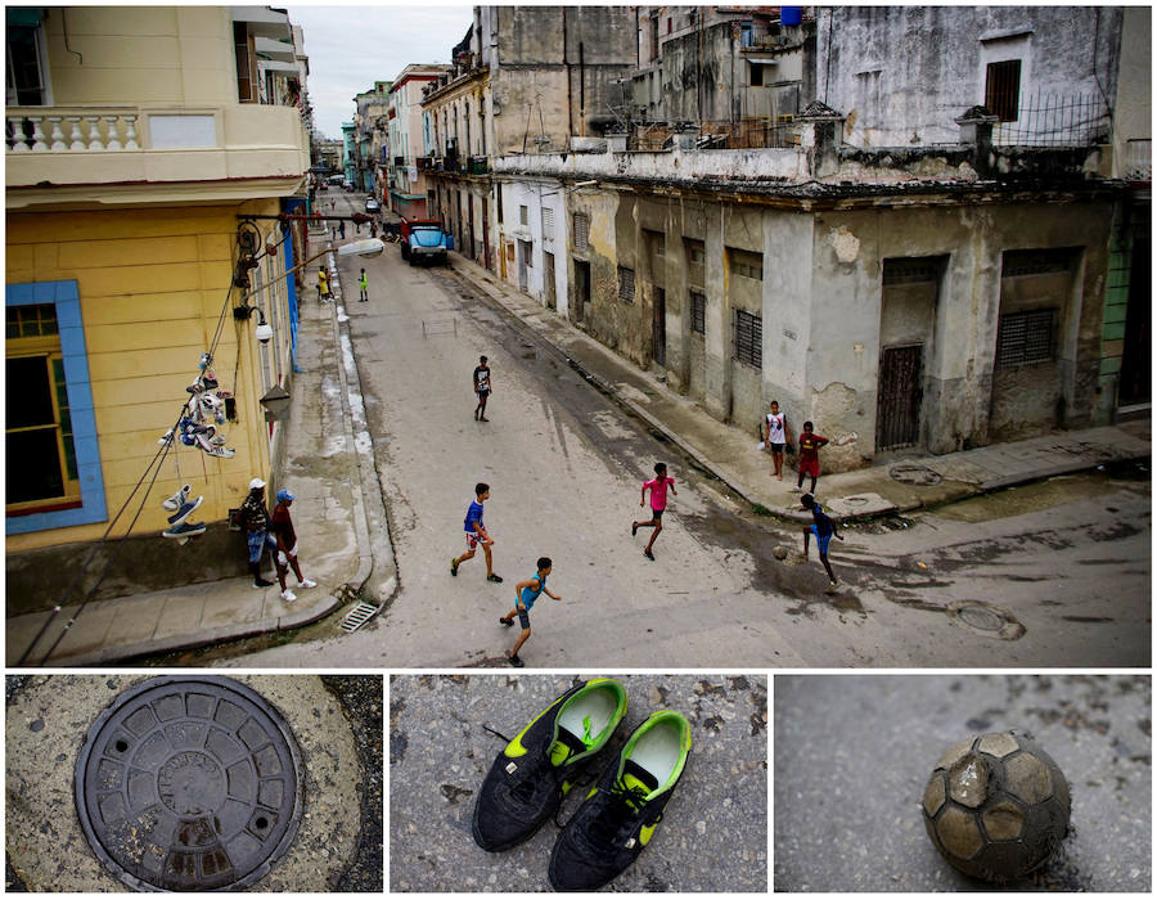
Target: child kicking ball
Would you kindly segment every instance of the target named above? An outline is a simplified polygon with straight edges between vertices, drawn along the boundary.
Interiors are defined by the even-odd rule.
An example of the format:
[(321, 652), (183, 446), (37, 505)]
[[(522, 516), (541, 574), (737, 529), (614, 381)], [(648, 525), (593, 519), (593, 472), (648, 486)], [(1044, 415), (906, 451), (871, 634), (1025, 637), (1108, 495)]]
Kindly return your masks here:
[(812, 512), (814, 521), (812, 525), (803, 529), (804, 547), (804, 562), (808, 559), (809, 538), (814, 535), (816, 539), (818, 554), (830, 580), (828, 593), (835, 591), (839, 585), (828, 560), (828, 547), (833, 536), (842, 541), (843, 537), (839, 533), (834, 521), (826, 514), (811, 494), (804, 494), (801, 498), (801, 505), (803, 509)]
[(508, 655), (511, 666), (523, 667), (524, 663), (519, 657), (518, 652), (531, 635), (529, 614), (539, 596), (544, 593), (555, 601), (561, 601), (561, 597), (546, 588), (547, 579), (552, 569), (552, 560), (546, 556), (537, 560), (537, 572), (532, 578), (515, 585), (516, 597), (515, 606), (509, 613), (499, 619), (500, 623), (510, 628), (516, 615), (523, 630)]

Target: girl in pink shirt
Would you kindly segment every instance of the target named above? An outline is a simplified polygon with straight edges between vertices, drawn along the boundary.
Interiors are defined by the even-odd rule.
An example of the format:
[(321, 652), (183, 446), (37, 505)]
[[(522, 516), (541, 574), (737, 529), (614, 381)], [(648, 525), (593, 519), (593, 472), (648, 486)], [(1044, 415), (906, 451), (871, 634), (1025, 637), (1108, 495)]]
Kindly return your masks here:
[(651, 490), (650, 502), (652, 511), (652, 519), (643, 522), (633, 521), (631, 528), (632, 536), (635, 536), (639, 527), (653, 527), (653, 533), (643, 553), (650, 561), (655, 559), (652, 550), (655, 541), (662, 529), (662, 516), (666, 508), (668, 487), (676, 497), (678, 492), (674, 488), (675, 480), (667, 475), (667, 466), (663, 463), (656, 463), (654, 470), (656, 474), (655, 478), (642, 484), (640, 507), (646, 506), (646, 491)]

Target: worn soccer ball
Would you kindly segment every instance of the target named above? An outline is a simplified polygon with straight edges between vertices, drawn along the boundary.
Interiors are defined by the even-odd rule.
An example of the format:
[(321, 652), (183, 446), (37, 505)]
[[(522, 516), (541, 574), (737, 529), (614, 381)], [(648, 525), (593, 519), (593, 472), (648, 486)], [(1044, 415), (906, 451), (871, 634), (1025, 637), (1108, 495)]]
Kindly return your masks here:
[(1045, 864), (1068, 831), (1071, 803), (1068, 783), (1056, 763), (1027, 736), (1013, 732), (979, 735), (951, 745), (938, 760), (922, 797), (923, 818), (930, 839), (947, 861), (967, 876), (1003, 883), (1018, 878)]

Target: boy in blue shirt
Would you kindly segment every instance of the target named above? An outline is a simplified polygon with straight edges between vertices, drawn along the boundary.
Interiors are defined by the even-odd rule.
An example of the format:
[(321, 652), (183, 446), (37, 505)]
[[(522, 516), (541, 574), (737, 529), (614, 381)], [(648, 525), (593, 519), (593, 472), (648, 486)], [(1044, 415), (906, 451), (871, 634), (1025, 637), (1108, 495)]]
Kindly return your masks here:
[(511, 666), (522, 667), (525, 665), (517, 653), (531, 635), (529, 613), (540, 595), (544, 593), (555, 601), (561, 601), (561, 597), (546, 588), (547, 577), (552, 571), (552, 560), (547, 557), (538, 558), (536, 576), (515, 585), (516, 597), (515, 607), (506, 615), (498, 619), (503, 626), (512, 627), (513, 619), (516, 614), (523, 629), (508, 655)]
[(809, 539), (813, 534), (816, 538), (817, 548), (821, 561), (830, 579), (829, 592), (834, 591), (839, 585), (828, 560), (828, 547), (833, 536), (842, 541), (843, 537), (839, 534), (835, 523), (823, 510), (811, 494), (804, 494), (801, 498), (802, 508), (812, 512), (814, 521), (812, 525), (803, 529), (804, 545), (804, 561), (808, 559)]
[(464, 522), (464, 528), (468, 549), (466, 553), (452, 559), (450, 567), (451, 576), (457, 576), (460, 564), (474, 557), (477, 547), (481, 544), (486, 564), (488, 581), (498, 583), (504, 580), (493, 572), (491, 548), (494, 542), (487, 532), (483, 522), (483, 505), (490, 495), (489, 485), (480, 482), (475, 487), (476, 498), (469, 506)]

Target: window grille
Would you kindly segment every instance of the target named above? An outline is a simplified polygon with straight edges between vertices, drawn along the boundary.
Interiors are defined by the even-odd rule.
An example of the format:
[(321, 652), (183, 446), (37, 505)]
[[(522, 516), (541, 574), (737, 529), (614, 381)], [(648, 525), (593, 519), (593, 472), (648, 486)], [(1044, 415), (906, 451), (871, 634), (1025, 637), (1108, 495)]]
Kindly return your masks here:
[(691, 325), (691, 331), (698, 334), (705, 335), (705, 324), (706, 296), (701, 292), (691, 290), (690, 295)]
[(573, 213), (573, 220), (574, 246), (576, 251), (585, 252), (589, 249), (589, 240), (590, 218), (588, 214), (582, 213)]
[(529, 227), (529, 217), (528, 206), (524, 205), (520, 205), (519, 209), (520, 219), (520, 225)]
[(735, 316), (735, 359), (757, 368), (762, 368), (762, 324), (761, 317), (738, 309)]
[(634, 270), (620, 266), (618, 269), (619, 291), (619, 298), (624, 301), (630, 303), (634, 302), (635, 292), (635, 274)]
[(542, 229), (544, 238), (554, 238), (554, 210), (545, 206), (542, 210)]
[(939, 282), (947, 257), (937, 256), (935, 257), (901, 258), (888, 259), (884, 260), (883, 282), (884, 286), (920, 283)]
[(1070, 271), (1074, 252), (1068, 249), (1037, 249), (1035, 250), (1009, 251), (1004, 254), (1002, 265), (1002, 277), (1011, 277), (1041, 274), (1061, 273)]
[(1000, 317), (996, 366), (1000, 368), (1051, 361), (1054, 354), (1054, 324), (1057, 312), (1054, 308), (1006, 314)]

